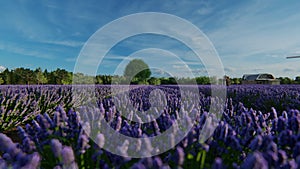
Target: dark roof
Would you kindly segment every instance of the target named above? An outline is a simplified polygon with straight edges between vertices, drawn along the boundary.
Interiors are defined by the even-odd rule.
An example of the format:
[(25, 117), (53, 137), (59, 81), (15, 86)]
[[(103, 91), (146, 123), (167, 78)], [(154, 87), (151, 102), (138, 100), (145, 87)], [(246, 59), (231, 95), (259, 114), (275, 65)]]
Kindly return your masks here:
[(243, 75), (242, 81), (243, 80), (247, 80), (251, 81), (256, 80), (271, 80), (275, 79), (273, 75), (271, 74), (266, 73), (262, 73), (260, 74), (249, 74)]

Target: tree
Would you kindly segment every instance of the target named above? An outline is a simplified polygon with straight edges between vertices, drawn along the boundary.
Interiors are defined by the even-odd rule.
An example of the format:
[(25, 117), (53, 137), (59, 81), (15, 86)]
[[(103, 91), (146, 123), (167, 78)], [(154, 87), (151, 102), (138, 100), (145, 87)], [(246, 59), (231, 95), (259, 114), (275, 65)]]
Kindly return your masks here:
[(0, 77), (0, 85), (4, 83), (4, 79), (3, 81), (2, 77)]
[(71, 79), (70, 84), (72, 83), (75, 84), (100, 84), (99, 81), (99, 76), (95, 78), (92, 76), (85, 75), (82, 73), (76, 73), (72, 75), (74, 76), (70, 78), (73, 78), (73, 83)]
[(44, 73), (43, 73), (41, 68), (37, 68), (35, 71), (36, 76), (36, 80), (38, 84), (44, 84), (48, 82), (47, 78), (45, 77)]
[(160, 79), (154, 77), (150, 77), (152, 78), (148, 79), (148, 83), (151, 85), (160, 85), (161, 84)]
[(292, 84), (293, 80), (288, 77), (279, 77), (280, 83), (281, 84)]
[(72, 74), (73, 73), (69, 72), (61, 79), (61, 83), (64, 85), (68, 85), (72, 84)]
[(16, 68), (16, 69), (12, 71), (15, 82), (10, 84), (32, 84), (36, 83), (33, 81), (35, 80), (34, 76), (34, 72), (31, 70), (27, 68), (26, 69), (24, 68)]
[(168, 84), (173, 84), (173, 85), (177, 84), (177, 82), (176, 78), (172, 77), (169, 77), (168, 80)]
[(232, 84), (241, 84), (241, 78), (232, 78), (231, 81)]
[(135, 59), (131, 61), (130, 61), (126, 67), (124, 73), (125, 78), (127, 79), (131, 79), (132, 82), (141, 83), (147, 83), (147, 79), (151, 76), (151, 72), (148, 65), (142, 60), (140, 59)]
[(300, 84), (300, 76), (297, 76), (295, 79), (295, 83)]
[(49, 78), (49, 83), (52, 84), (72, 84), (72, 73), (67, 71), (63, 69), (59, 69), (59, 68), (54, 71), (50, 73)]
[(14, 80), (13, 73), (7, 69), (6, 69), (2, 72), (3, 76), (3, 79), (5, 84), (14, 84)]
[(202, 84), (203, 85), (210, 84), (210, 78), (208, 77), (202, 76), (200, 77), (196, 77), (196, 80), (197, 84)]

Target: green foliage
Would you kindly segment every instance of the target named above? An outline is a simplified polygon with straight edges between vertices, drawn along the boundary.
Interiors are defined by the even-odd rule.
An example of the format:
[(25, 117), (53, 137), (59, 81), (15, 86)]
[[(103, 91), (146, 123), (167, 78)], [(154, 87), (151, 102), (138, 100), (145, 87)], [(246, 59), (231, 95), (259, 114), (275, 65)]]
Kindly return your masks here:
[(130, 61), (126, 67), (124, 72), (124, 76), (127, 78), (132, 78), (132, 80), (139, 83), (142, 82), (146, 82), (147, 79), (151, 76), (151, 72), (148, 65), (142, 60), (140, 59), (135, 59), (131, 61)]
[(52, 76), (51, 78), (51, 82), (49, 83), (54, 84), (71, 84), (72, 82), (72, 77), (71, 73), (63, 69), (57, 69), (53, 72), (51, 72)]
[(95, 80), (97, 81), (94, 83), (99, 84), (111, 84), (112, 82), (113, 77), (109, 75), (97, 75)]
[(29, 69), (21, 68), (15, 68), (17, 69), (13, 70), (14, 76), (15, 78), (14, 79), (16, 84), (34, 84), (34, 80), (35, 80), (34, 76), (34, 72)]
[[(18, 84), (22, 85), (27, 84), (27, 85), (34, 84), (56, 84), (60, 85), (81, 84), (130, 84), (147, 84), (154, 85), (185, 84), (190, 85), (197, 84), (202, 85), (217, 84), (215, 83), (221, 84), (220, 81), (224, 82), (224, 79), (219, 79), (216, 77), (212, 77), (202, 76), (193, 78), (187, 77), (150, 77), (151, 72), (147, 64), (143, 61), (139, 59), (134, 59), (127, 65), (123, 76), (113, 75), (97, 75), (96, 77), (83, 74), (84, 73), (76, 73), (74, 74), (64, 69), (57, 69), (53, 71), (49, 72), (40, 68), (32, 70), (25, 68), (18, 68), (11, 70), (7, 69), (0, 73), (0, 85)], [(279, 79), (281, 84), (300, 84), (300, 76), (296, 76), (294, 80), (288, 77), (280, 77), (276, 79)], [(227, 77), (229, 82), (236, 85), (241, 84), (241, 78), (231, 78)]]
[(71, 81), (68, 82), (71, 84), (73, 84), (71, 83), (76, 84), (95, 84), (95, 79), (97, 79), (92, 76), (89, 76), (85, 75), (82, 73), (77, 73), (73, 75), (73, 82), (72, 80), (72, 76), (70, 73), (71, 78), (70, 76)]
[(210, 84), (210, 80), (209, 77), (202, 76), (200, 77), (196, 77), (196, 80), (197, 84)]
[(173, 84), (173, 85), (177, 84), (177, 79), (176, 79), (173, 77), (169, 77), (168, 80), (168, 84)]
[(295, 82), (296, 84), (300, 84), (300, 76), (298, 76), (295, 78)]
[[(47, 87), (43, 88), (48, 90), (43, 90), (38, 86), (33, 86), (29, 87), (25, 86), (24, 87), (20, 87), (12, 89), (0, 91), (0, 98), (2, 98), (1, 102), (3, 110), (0, 111), (0, 132), (10, 130), (15, 127), (19, 125), (23, 125), (32, 121), (33, 118), (39, 113), (43, 114), (44, 113), (52, 113), (57, 106), (58, 105), (63, 104), (66, 109), (73, 107), (71, 88), (67, 86), (65, 88), (59, 87), (55, 88)], [(11, 92), (13, 93), (19, 90), (24, 92), (18, 94), (12, 95), (8, 94)]]
[(241, 80), (242, 82), (241, 78), (232, 78), (231, 80), (231, 84), (241, 84)]
[(161, 83), (160, 79), (152, 77), (149, 79), (148, 78), (148, 83), (151, 85), (160, 85)]
[(44, 84), (48, 82), (47, 78), (45, 77), (44, 73), (43, 73), (41, 68), (39, 68), (35, 70), (36, 78), (37, 83), (40, 84)]
[(281, 80), (280, 81), (280, 84), (293, 84), (293, 80), (287, 77), (281, 77), (277, 79)]

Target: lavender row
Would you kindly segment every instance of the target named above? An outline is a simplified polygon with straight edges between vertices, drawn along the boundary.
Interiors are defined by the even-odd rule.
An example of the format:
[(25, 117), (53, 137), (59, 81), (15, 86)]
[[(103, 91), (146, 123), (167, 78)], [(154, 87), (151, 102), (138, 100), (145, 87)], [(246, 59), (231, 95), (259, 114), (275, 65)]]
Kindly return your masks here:
[[(185, 102), (177, 88), (171, 87), (159, 87), (166, 95), (167, 106), (158, 112), (163, 113), (155, 120), (150, 123), (132, 122), (123, 116), (127, 109), (127, 104), (122, 105), (124, 100), (113, 99), (113, 95), (107, 95), (110, 88), (96, 88), (100, 93), (97, 102), (98, 107), (80, 107), (79, 111), (70, 110), (66, 112), (62, 106), (57, 107), (55, 111), (38, 115), (32, 122), (27, 124), (24, 128), (18, 127), (21, 143), (16, 144), (4, 135), (0, 135), (1, 148), (2, 152), (0, 166), (20, 168), (28, 166), (46, 168), (121, 168), (247, 168), (298, 168), (300, 164), (300, 137), (299, 133), (300, 121), (300, 112), (292, 106), (284, 111), (278, 111), (277, 107), (266, 110), (253, 109), (238, 101), (237, 97), (227, 100), (222, 115), (222, 119), (218, 124), (216, 129), (207, 141), (201, 144), (199, 138), (205, 125), (213, 115), (207, 111), (213, 98), (207, 94), (200, 94), (199, 102)], [(174, 148), (162, 154), (147, 158), (137, 159), (118, 156), (107, 151), (103, 148), (114, 141), (109, 139), (104, 131), (98, 131), (94, 133), (93, 127), (97, 127), (97, 123), (84, 122), (97, 117), (99, 116), (107, 121), (116, 132), (132, 137), (152, 137), (162, 133), (174, 124), (175, 119), (192, 122), (192, 128), (186, 137), (179, 143), (175, 145), (173, 140), (174, 136), (170, 135), (170, 140), (165, 144), (174, 144)], [(148, 110), (149, 99), (148, 95), (156, 88), (150, 87), (134, 88), (128, 100), (134, 105), (137, 110)], [(268, 95), (280, 95), (279, 99), (284, 98), (279, 92), (284, 89), (270, 87), (252, 88), (254, 86), (246, 86), (242, 88), (236, 88), (237, 93), (244, 93), (246, 98), (248, 93), (260, 91), (261, 97)], [(146, 142), (141, 144), (127, 145), (123, 143), (117, 143), (119, 150), (125, 155), (134, 149), (150, 149), (156, 146)], [(190, 119), (188, 115), (178, 119), (178, 110), (185, 108), (190, 114), (193, 110), (197, 115), (195, 119)], [(287, 89), (287, 94), (296, 97), (298, 89), (296, 87)], [(88, 136), (95, 133), (97, 139), (93, 141)], [(264, 97), (269, 100), (278, 97)], [(263, 93), (267, 90), (271, 93)]]
[(275, 107), (277, 111), (281, 111), (295, 109), (300, 109), (300, 85), (233, 85), (228, 87), (227, 92), (229, 98), (232, 98), (235, 104), (238, 105), (238, 101), (242, 103), (247, 107), (262, 111), (269, 111), (273, 107)]
[(30, 121), (40, 113), (52, 113), (55, 108), (60, 105), (66, 108), (72, 107), (71, 92), (71, 88), (66, 86), (58, 86), (60, 87), (50, 85), (46, 86), (38, 86), (40, 85), (33, 86), (29, 86), (13, 85), (11, 86), (0, 86), (0, 131), (10, 130), (14, 127), (19, 125), (23, 125)]

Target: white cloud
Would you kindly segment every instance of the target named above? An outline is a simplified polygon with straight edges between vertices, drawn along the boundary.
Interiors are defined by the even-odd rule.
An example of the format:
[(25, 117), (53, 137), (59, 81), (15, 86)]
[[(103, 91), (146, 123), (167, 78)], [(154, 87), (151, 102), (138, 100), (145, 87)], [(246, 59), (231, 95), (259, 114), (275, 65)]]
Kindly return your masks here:
[(114, 56), (109, 56), (104, 58), (104, 60), (131, 60), (131, 58), (127, 56), (117, 55), (112, 55)]
[(56, 40), (45, 40), (43, 41), (39, 41), (42, 43), (57, 45), (60, 45), (70, 47), (80, 47), (84, 45), (84, 42), (69, 40), (60, 40), (62, 41)]
[(184, 64), (176, 64), (171, 66), (175, 69), (184, 69), (188, 68), (188, 65)]
[(3, 72), (6, 68), (5, 67), (0, 65), (0, 72)]

